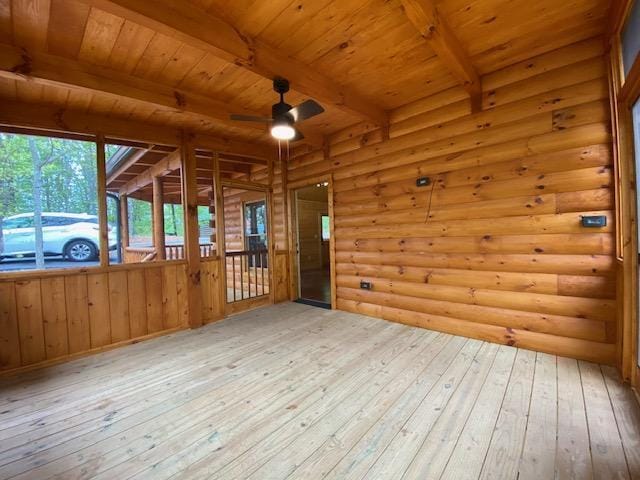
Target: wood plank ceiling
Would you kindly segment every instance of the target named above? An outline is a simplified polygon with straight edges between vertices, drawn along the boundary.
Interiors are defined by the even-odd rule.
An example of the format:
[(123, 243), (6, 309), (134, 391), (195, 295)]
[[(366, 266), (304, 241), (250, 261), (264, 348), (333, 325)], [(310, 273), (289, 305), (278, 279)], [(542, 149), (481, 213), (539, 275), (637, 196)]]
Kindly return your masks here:
[[(47, 104), (64, 109), (143, 122), (187, 127), (203, 133), (259, 143), (271, 143), (264, 127), (222, 120), (235, 108), (267, 115), (276, 98), (268, 78), (220, 57), (182, 35), (171, 35), (151, 28), (133, 14), (115, 15), (123, 6), (145, 5), (141, 0), (0, 0), (0, 98), (6, 101)], [(405, 13), (402, 0), (236, 0), (183, 0), (178, 8), (187, 15), (203, 11), (228, 23), (251, 45), (265, 45), (293, 65), (308, 65), (309, 71), (298, 73), (302, 77), (322, 76), (368, 105), (359, 111), (322, 102), (327, 111), (302, 126), (315, 137), (329, 134), (366, 119), (368, 112), (386, 111), (461, 84), (441, 53), (439, 57)], [(457, 39), (461, 50), (479, 76), (516, 62), (601, 33), (604, 27), (608, 4), (605, 0), (442, 0), (438, 2), (410, 1), (432, 5)], [(65, 68), (50, 68), (47, 74), (60, 76), (57, 82), (28, 81), (31, 67), (47, 72), (47, 65), (65, 65)], [(96, 89), (67, 88), (59, 84), (91, 81), (104, 83)], [(293, 90), (286, 100), (294, 105), (310, 96)], [(15, 54), (22, 55), (28, 65), (16, 75)], [(120, 96), (112, 93), (132, 82), (140, 82)], [(193, 102), (181, 106), (181, 92), (188, 92)], [(165, 5), (175, 9), (175, 2), (160, 0), (153, 7)], [(176, 98), (177, 106), (171, 106), (171, 92)], [(203, 27), (202, 35), (216, 35)], [(270, 62), (262, 56), (254, 62)]]

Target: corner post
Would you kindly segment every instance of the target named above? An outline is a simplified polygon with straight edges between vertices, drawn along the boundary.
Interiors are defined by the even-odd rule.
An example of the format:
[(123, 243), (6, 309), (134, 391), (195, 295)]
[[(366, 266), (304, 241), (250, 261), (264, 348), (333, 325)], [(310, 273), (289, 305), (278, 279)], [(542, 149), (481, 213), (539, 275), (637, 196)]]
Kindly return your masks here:
[(99, 230), (99, 249), (100, 267), (106, 267), (109, 265), (109, 252), (108, 229), (106, 177), (106, 160), (104, 135), (98, 134), (96, 142), (97, 166), (97, 181)]
[(199, 240), (199, 230), (197, 214), (198, 200), (198, 195), (196, 169), (196, 158), (191, 135), (183, 130), (180, 144), (182, 193), (184, 207), (185, 257), (187, 261), (187, 271), (188, 275), (187, 290), (190, 328), (197, 328), (202, 326), (202, 299)]
[(164, 213), (164, 199), (162, 178), (155, 176), (152, 180), (152, 189), (153, 223), (154, 234), (153, 235), (154, 245), (156, 252), (156, 258), (159, 260), (166, 260), (165, 236)]

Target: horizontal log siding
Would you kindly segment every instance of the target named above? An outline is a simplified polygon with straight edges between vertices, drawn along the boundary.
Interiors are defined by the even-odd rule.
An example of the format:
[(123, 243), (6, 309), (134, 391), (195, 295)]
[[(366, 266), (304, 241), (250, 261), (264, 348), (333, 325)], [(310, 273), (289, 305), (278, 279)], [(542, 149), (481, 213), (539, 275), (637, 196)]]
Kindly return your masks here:
[[(616, 354), (616, 293), (615, 288), (613, 176), (606, 71), (599, 37), (534, 58), (483, 77), (483, 111), (472, 116), (468, 99), (462, 90), (454, 89), (392, 111), (388, 138), (375, 126), (359, 124), (332, 136), (329, 151), (300, 152), (288, 162), (288, 181), (298, 184), (330, 172), (334, 177), (338, 308), (395, 321), (541, 351), (611, 364)], [(579, 217), (587, 214), (607, 215), (607, 228), (582, 228)], [(415, 187), (417, 176), (429, 176), (432, 182), (428, 187)], [(373, 291), (359, 290), (360, 279), (373, 282)], [(280, 246), (282, 226), (276, 226)], [(282, 216), (276, 202), (276, 218)], [(275, 195), (283, 191), (278, 183)]]

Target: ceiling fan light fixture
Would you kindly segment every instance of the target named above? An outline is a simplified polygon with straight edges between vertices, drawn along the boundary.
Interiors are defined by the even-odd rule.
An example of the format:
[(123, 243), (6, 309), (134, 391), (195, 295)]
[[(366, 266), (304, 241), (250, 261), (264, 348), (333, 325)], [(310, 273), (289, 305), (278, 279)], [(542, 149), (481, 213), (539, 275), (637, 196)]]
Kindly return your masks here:
[(275, 121), (271, 127), (270, 132), (273, 137), (279, 140), (290, 140), (294, 138), (296, 134), (295, 130), (292, 125), (288, 121), (284, 120), (278, 120), (280, 121)]

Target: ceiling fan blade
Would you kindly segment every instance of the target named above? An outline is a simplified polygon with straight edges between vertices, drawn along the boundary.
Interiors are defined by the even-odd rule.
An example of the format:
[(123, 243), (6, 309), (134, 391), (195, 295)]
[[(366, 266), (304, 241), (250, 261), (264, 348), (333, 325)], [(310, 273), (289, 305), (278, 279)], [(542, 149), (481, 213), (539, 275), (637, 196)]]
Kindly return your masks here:
[(252, 122), (268, 123), (272, 122), (272, 119), (268, 117), (258, 117), (260, 116), (245, 115), (233, 114), (229, 116), (231, 120), (239, 121)]
[(313, 100), (308, 100), (294, 107), (288, 112), (293, 118), (295, 122), (305, 120), (312, 117), (324, 112), (324, 108), (319, 104)]
[(303, 134), (297, 129), (294, 128), (295, 132), (295, 136), (289, 141), (294, 142), (301, 140), (305, 138)]

